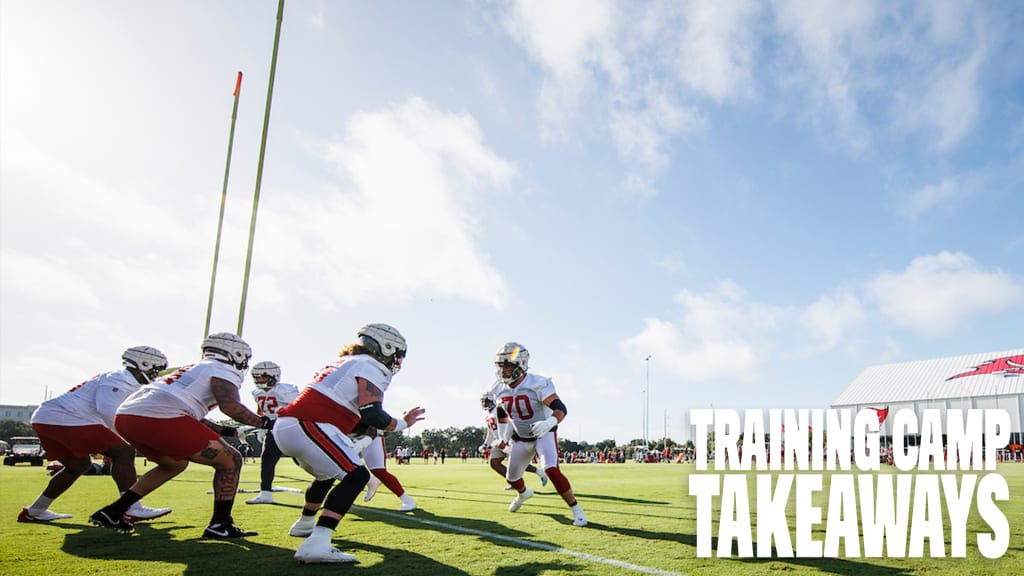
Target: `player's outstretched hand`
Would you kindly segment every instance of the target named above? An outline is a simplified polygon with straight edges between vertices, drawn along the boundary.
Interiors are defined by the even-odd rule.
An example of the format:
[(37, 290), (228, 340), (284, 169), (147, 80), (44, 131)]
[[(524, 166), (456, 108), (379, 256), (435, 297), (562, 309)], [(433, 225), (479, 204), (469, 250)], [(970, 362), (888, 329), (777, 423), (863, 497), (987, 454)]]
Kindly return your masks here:
[(407, 427), (411, 427), (415, 423), (425, 419), (425, 409), (418, 406), (406, 411), (403, 415), (403, 419), (406, 423)]

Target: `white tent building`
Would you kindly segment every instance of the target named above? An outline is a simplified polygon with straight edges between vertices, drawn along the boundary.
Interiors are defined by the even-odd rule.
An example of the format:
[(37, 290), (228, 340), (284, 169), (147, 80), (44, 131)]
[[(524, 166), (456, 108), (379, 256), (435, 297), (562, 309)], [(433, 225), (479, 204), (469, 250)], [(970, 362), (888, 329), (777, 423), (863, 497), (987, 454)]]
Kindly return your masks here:
[[(943, 429), (945, 429), (945, 409), (978, 409), (993, 408), (1007, 410), (1011, 424), (1011, 444), (1022, 444), (1024, 405), (1024, 348), (1011, 350), (867, 367), (832, 403), (831, 408), (847, 408), (856, 411), (866, 408), (883, 409), (888, 407), (891, 413), (903, 409), (913, 409), (921, 420), (923, 409), (943, 409)], [(883, 435), (889, 435), (888, 421), (883, 426)]]

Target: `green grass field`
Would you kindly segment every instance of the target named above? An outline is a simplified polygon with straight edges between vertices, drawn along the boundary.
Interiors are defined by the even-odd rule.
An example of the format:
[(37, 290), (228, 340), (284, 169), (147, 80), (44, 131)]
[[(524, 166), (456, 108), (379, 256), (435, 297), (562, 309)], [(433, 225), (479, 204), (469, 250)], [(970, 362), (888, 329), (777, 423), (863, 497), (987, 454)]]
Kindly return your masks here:
[[(395, 512), (399, 500), (383, 487), (371, 504), (355, 506), (336, 531), (335, 545), (359, 558), (358, 565), (299, 566), (291, 558), (301, 540), (287, 535), (288, 526), (298, 517), (303, 495), (278, 492), (275, 505), (246, 506), (250, 494), (239, 494), (234, 513), (237, 524), (261, 534), (241, 541), (208, 541), (199, 538), (212, 510), (211, 469), (195, 465), (143, 501), (150, 506), (175, 508), (172, 515), (138, 526), (134, 535), (124, 535), (88, 525), (88, 514), (117, 497), (110, 477), (85, 476), (50, 508), (74, 517), (48, 524), (19, 524), (15, 520), (20, 509), (33, 501), (49, 478), (39, 467), (0, 467), (0, 574), (23, 575), (147, 574), (243, 575), (344, 573), (374, 575), (495, 575), (741, 574), (812, 573), (889, 575), (910, 574), (1024, 574), (1024, 507), (1019, 500), (1024, 491), (1024, 465), (1002, 465), (999, 470), (1009, 484), (1011, 501), (999, 503), (1011, 527), (1010, 545), (1005, 557), (992, 561), (979, 555), (974, 534), (988, 529), (974, 510), (969, 521), (967, 558), (881, 559), (735, 559), (696, 557), (696, 505), (687, 488), (692, 465), (668, 464), (566, 465), (564, 469), (592, 523), (586, 528), (573, 527), (571, 514), (551, 487), (540, 489), (536, 477), (528, 474), (527, 483), (539, 493), (514, 515), (506, 510), (513, 495), (503, 489), (503, 481), (482, 462), (450, 460), (443, 466), (414, 461), (412, 465), (389, 465), (421, 507), (408, 515)], [(281, 460), (276, 486), (304, 488), (309, 478), (290, 461)], [(246, 464), (241, 488), (258, 488), (258, 464)], [(814, 539), (824, 540), (823, 525), (819, 525)], [(827, 489), (817, 503), (825, 505)], [(139, 473), (147, 471), (139, 459)]]

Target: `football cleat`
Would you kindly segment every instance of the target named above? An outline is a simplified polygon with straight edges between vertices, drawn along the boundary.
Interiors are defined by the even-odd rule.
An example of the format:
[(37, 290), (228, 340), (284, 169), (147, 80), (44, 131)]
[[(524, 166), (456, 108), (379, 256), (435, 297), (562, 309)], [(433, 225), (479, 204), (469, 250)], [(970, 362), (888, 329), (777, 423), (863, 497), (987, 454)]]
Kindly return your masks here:
[(274, 503), (273, 494), (269, 491), (265, 491), (261, 490), (260, 494), (254, 498), (244, 501), (248, 504), (270, 504)]
[(307, 539), (298, 548), (294, 556), (295, 560), (303, 564), (326, 563), (353, 563), (357, 561), (354, 555), (344, 553), (331, 545), (329, 541)]
[(367, 484), (366, 488), (366, 492), (363, 499), (364, 502), (369, 502), (375, 495), (382, 482), (376, 477), (372, 475)]
[(127, 521), (123, 515), (115, 520), (109, 512), (104, 508), (93, 513), (89, 518), (89, 522), (97, 526), (108, 528), (123, 533), (131, 533), (134, 529), (133, 524)]
[(47, 509), (41, 512), (32, 512), (27, 508), (23, 508), (17, 517), (17, 521), (26, 523), (35, 522), (49, 522), (54, 520), (70, 518), (73, 516), (69, 514), (59, 514)]
[(124, 519), (130, 524), (134, 524), (141, 521), (153, 520), (167, 515), (172, 512), (172, 508), (152, 508), (142, 505), (141, 502), (135, 502), (124, 515)]
[(295, 521), (289, 530), (289, 535), (299, 537), (306, 537), (311, 535), (316, 524), (316, 516), (301, 516), (299, 520)]
[(581, 517), (576, 517), (573, 522), (574, 527), (575, 526), (582, 527), (587, 525), (588, 523), (585, 517), (579, 516)]
[(258, 532), (254, 531), (245, 530), (237, 526), (235, 526), (231, 518), (226, 521), (211, 523), (204, 531), (202, 537), (210, 539), (224, 539), (239, 538), (258, 535)]
[(398, 511), (403, 512), (407, 512), (412, 511), (417, 509), (417, 505), (414, 499), (406, 493), (399, 497), (402, 503), (398, 510)]
[(518, 493), (512, 502), (509, 507), (509, 512), (515, 512), (520, 509), (524, 502), (530, 498), (533, 497), (534, 493), (531, 489), (527, 488), (522, 492)]

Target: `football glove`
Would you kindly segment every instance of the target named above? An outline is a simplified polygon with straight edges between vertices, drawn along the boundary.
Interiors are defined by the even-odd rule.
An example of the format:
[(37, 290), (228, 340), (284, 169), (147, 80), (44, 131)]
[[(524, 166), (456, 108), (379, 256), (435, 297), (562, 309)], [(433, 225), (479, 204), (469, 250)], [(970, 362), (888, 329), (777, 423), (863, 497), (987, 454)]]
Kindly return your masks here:
[(532, 424), (531, 431), (534, 437), (538, 439), (548, 433), (558, 424), (558, 420), (553, 416), (551, 416), (546, 419)]
[(275, 419), (272, 419), (265, 415), (261, 417), (261, 424), (260, 428), (267, 430), (271, 430), (273, 427), (276, 421)]
[(375, 438), (371, 436), (362, 436), (354, 440), (354, 447), (357, 453), (361, 453), (363, 451), (372, 444)]

